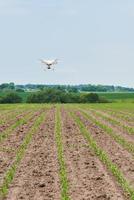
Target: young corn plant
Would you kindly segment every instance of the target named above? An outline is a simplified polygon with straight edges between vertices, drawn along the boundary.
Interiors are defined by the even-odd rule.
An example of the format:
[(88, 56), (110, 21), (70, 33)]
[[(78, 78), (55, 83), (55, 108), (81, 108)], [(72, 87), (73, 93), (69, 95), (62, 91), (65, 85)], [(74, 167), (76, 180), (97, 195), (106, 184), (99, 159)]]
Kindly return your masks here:
[(127, 181), (120, 170), (111, 160), (108, 156), (105, 151), (98, 146), (96, 142), (92, 137), (90, 133), (86, 128), (84, 124), (82, 122), (78, 116), (77, 116), (72, 112), (70, 112), (70, 114), (75, 121), (79, 128), (81, 132), (85, 138), (89, 143), (89, 145), (96, 155), (108, 169), (113, 175), (124, 191), (125, 192), (128, 194), (131, 200), (134, 200), (134, 190)]
[(39, 127), (44, 120), (45, 118), (45, 116), (43, 112), (39, 118), (38, 117), (34, 124), (25, 137), (22, 144), (19, 148), (16, 154), (16, 156), (15, 160), (11, 166), (6, 173), (4, 179), (2, 186), (0, 188), (0, 196), (3, 200), (4, 199), (8, 192), (9, 187), (15, 175), (17, 169), (25, 153), (26, 149), (27, 149), (29, 144), (32, 139), (33, 135), (38, 131)]
[(55, 120), (55, 132), (57, 148), (58, 158), (59, 165), (60, 169), (59, 174), (61, 186), (61, 200), (70, 200), (70, 198), (68, 194), (68, 192), (69, 186), (67, 177), (66, 166), (64, 158), (64, 151), (62, 141), (62, 135), (61, 131), (62, 133), (61, 123), (60, 108), (61, 107), (57, 106)]
[(8, 128), (0, 134), (0, 142), (1, 142), (7, 138), (16, 128), (22, 125), (23, 125), (28, 122), (28, 121), (32, 116), (33, 114), (32, 113), (28, 113), (26, 116), (19, 119), (13, 124)]
[(111, 128), (99, 121), (94, 118), (90, 115), (85, 112), (85, 111), (82, 110), (80, 111), (81, 113), (85, 118), (85, 119), (90, 120), (97, 126), (101, 128), (101, 129), (105, 131), (105, 133), (110, 135), (115, 141), (128, 151), (134, 155), (134, 147), (133, 143), (131, 143), (125, 140), (122, 136), (118, 135), (114, 132), (112, 128)]
[(128, 122), (133, 120), (134, 117), (126, 115), (122, 113), (116, 112), (112, 110), (107, 110), (107, 112), (113, 116), (117, 117), (115, 118), (120, 118), (120, 119), (128, 121)]
[(99, 111), (93, 110), (93, 112), (96, 112), (94, 113), (103, 119), (110, 122), (111, 124), (116, 125), (122, 127), (126, 132), (127, 130), (128, 134), (134, 134), (134, 128), (132, 127), (128, 127), (130, 126), (125, 125), (119, 121), (108, 116), (102, 115), (104, 114), (97, 112)]

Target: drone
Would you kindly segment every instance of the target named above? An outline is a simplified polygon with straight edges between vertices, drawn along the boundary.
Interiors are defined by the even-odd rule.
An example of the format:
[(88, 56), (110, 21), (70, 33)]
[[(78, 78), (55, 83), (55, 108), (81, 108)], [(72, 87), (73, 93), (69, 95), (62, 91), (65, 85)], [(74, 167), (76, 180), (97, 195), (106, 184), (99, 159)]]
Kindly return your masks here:
[(58, 64), (58, 59), (50, 60), (46, 60), (40, 59), (40, 62), (45, 65), (46, 65), (48, 70), (52, 70), (50, 69), (54, 70), (54, 67), (51, 66), (53, 66), (57, 64)]

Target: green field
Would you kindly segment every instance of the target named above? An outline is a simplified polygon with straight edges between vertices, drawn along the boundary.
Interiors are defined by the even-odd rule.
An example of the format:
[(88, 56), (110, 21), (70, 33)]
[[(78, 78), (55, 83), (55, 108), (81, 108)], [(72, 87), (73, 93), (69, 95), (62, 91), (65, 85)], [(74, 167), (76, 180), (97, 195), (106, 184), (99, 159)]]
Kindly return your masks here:
[(129, 93), (98, 93), (99, 96), (104, 97), (109, 100), (123, 100), (121, 101), (126, 100), (130, 100), (134, 101), (134, 93), (133, 93), (127, 92)]

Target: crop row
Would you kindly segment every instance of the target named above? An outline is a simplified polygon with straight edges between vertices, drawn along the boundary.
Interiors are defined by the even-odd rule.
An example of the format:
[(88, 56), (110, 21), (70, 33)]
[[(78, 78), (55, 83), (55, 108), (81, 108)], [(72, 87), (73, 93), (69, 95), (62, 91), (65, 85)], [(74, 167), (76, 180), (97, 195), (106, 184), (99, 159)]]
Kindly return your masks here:
[[(122, 188), (129, 196), (131, 200), (134, 200), (134, 190), (128, 181), (124, 176), (122, 172), (118, 166), (112, 161), (108, 153), (105, 152), (98, 144), (79, 116), (76, 113), (76, 109), (70, 109), (66, 107), (66, 110), (70, 117), (75, 123), (79, 129), (84, 139), (88, 142), (89, 146), (86, 147), (91, 149), (107, 169), (116, 179), (118, 183)], [(69, 184), (67, 170), (66, 160), (62, 136), (63, 132), (61, 112), (61, 106), (57, 105), (56, 107), (55, 120), (55, 139), (57, 150), (57, 157), (59, 165), (59, 174), (61, 194), (61, 200), (70, 200), (69, 191)], [(36, 120), (26, 134), (21, 145), (19, 147), (16, 152), (15, 158), (8, 170), (6, 171), (0, 190), (0, 197), (4, 198), (7, 194), (11, 183), (14, 177), (22, 159), (24, 156), (27, 148), (32, 139), (33, 135), (37, 133), (41, 124), (45, 120), (46, 116), (43, 112), (40, 116), (36, 118)], [(77, 111), (87, 120), (92, 121), (96, 126), (101, 128), (107, 134), (123, 147), (133, 155), (134, 155), (134, 145), (127, 141), (122, 137), (116, 134), (113, 129), (104, 124), (100, 121), (94, 117), (89, 114), (86, 109), (84, 110), (77, 106)], [(2, 141), (8, 137), (15, 129), (21, 125), (25, 124), (32, 117), (31, 113), (29, 113), (24, 118), (20, 119), (9, 128), (0, 135), (0, 141)]]
[[(89, 143), (89, 147), (91, 147), (93, 151), (96, 155), (107, 168), (113, 175), (117, 180), (117, 181), (121, 186), (125, 192), (129, 195), (130, 199), (133, 200), (134, 198), (134, 191), (132, 187), (122, 173), (117, 165), (113, 162), (111, 160), (107, 153), (97, 145), (96, 141), (93, 138), (90, 133), (86, 128), (85, 126), (79, 117), (72, 111), (69, 112), (71, 118), (74, 120), (80, 130), (81, 133), (88, 142)], [(65, 157), (64, 159), (64, 148), (62, 142), (62, 135), (61, 120), (60, 111), (58, 107), (56, 114), (56, 137), (58, 152), (58, 157), (60, 168), (60, 172), (61, 188), (61, 192), (62, 198), (60, 199), (69, 199), (68, 190), (69, 192), (69, 183), (67, 178), (66, 159)], [(82, 114), (87, 118), (87, 117), (83, 112)], [(129, 150), (131, 149), (129, 145)]]
[(94, 110), (91, 111), (93, 112), (98, 116), (107, 121), (114, 125), (116, 125), (123, 128), (123, 130), (127, 131), (127, 133), (132, 134), (134, 134), (134, 128), (132, 127), (130, 127), (117, 120), (112, 118), (113, 117), (107, 116), (103, 114), (98, 111)]
[(5, 197), (8, 191), (10, 185), (13, 179), (17, 169), (20, 163), (20, 162), (22, 159), (29, 144), (32, 139), (33, 135), (36, 134), (41, 124), (44, 120), (46, 115), (45, 116), (44, 112), (39, 116), (41, 117), (38, 117), (31, 128), (26, 135), (22, 143), (18, 149), (16, 155), (14, 162), (12, 164), (6, 173), (4, 177), (4, 179), (0, 189), (0, 195), (3, 199)]
[(130, 116), (124, 113), (118, 112), (120, 111), (117, 112), (110, 109), (111, 110), (107, 110), (105, 111), (115, 117), (120, 118), (122, 120), (124, 120), (128, 122), (133, 120), (134, 118), (134, 116)]
[(32, 113), (28, 113), (25, 117), (22, 117), (16, 121), (15, 120), (15, 124), (14, 122), (10, 127), (3, 131), (0, 135), (0, 142), (1, 142), (7, 138), (13, 131), (14, 130), (21, 125), (23, 125), (32, 117)]
[(75, 121), (81, 132), (85, 138), (89, 143), (89, 145), (92, 149), (96, 155), (113, 175), (117, 180), (118, 182), (124, 190), (126, 192), (127, 192), (132, 200), (134, 199), (134, 191), (133, 189), (126, 179), (123, 175), (119, 168), (113, 163), (105, 151), (98, 146), (96, 142), (93, 138), (90, 133), (86, 128), (82, 121), (81, 120), (75, 113), (70, 111), (70, 113), (72, 117)]
[(58, 160), (60, 168), (59, 174), (61, 185), (61, 199), (64, 200), (68, 200), (70, 199), (68, 193), (68, 186), (69, 188), (67, 177), (66, 167), (64, 157), (64, 153), (62, 141), (62, 134), (61, 123), (60, 108), (58, 107), (56, 111), (55, 128), (56, 142), (57, 146)]
[(119, 135), (114, 132), (116, 131), (113, 131), (113, 129), (104, 124), (89, 114), (85, 111), (84, 110), (80, 110), (83, 115), (86, 119), (91, 120), (95, 125), (99, 127), (103, 130), (104, 130), (106, 134), (110, 135), (114, 140), (124, 148), (134, 155), (134, 144), (130, 142), (126, 141), (126, 139)]

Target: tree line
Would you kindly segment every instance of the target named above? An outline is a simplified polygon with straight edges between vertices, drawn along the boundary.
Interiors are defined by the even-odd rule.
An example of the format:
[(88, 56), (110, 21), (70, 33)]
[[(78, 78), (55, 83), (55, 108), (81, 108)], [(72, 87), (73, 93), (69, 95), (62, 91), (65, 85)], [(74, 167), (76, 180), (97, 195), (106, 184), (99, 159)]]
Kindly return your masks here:
[[(99, 97), (99, 95), (95, 93), (83, 93), (77, 92), (79, 93), (65, 91), (63, 90), (56, 89), (50, 88), (48, 88), (44, 90), (31, 93), (29, 93), (26, 99), (25, 103), (97, 103), (108, 102), (107, 100), (101, 97)], [(23, 101), (21, 96), (16, 92), (7, 92), (5, 95), (0, 97), (0, 103), (22, 103)]]
[(90, 84), (72, 85), (53, 85), (37, 84), (33, 84), (19, 85), (15, 85), (15, 84), (11, 82), (12, 83), (4, 83), (0, 85), (0, 91), (9, 91), (11, 90), (23, 92), (28, 91), (37, 91), (47, 89), (58, 89), (63, 91), (63, 90), (65, 91), (77, 93), (78, 92), (134, 92), (134, 88), (124, 87), (119, 86), (115, 86), (111, 85), (112, 86), (106, 85), (94, 85)]

